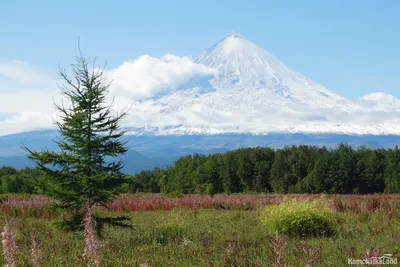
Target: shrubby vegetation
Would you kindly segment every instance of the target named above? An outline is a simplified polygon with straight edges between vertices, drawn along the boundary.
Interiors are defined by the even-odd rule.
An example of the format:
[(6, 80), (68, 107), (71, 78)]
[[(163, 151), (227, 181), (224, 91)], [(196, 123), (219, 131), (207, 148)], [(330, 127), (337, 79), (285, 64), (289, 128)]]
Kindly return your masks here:
[[(127, 175), (127, 182), (119, 190), (125, 193), (164, 193), (171, 196), (192, 193), (198, 194), (239, 193), (263, 193), (267, 192), (282, 193), (329, 193), (349, 194), (358, 193), (362, 194), (375, 193), (400, 193), (400, 150), (398, 146), (392, 149), (375, 149), (361, 148), (355, 149), (348, 145), (342, 144), (333, 150), (325, 147), (307, 146), (294, 146), (276, 150), (269, 148), (250, 148), (240, 149), (222, 154), (217, 154), (206, 156), (198, 154), (188, 155), (177, 160), (174, 165), (166, 169), (144, 170), (135, 175)], [(8, 167), (0, 168), (1, 192), (6, 193), (40, 193), (32, 184), (33, 178), (40, 178), (40, 171), (28, 168), (19, 171)]]
[(269, 231), (290, 236), (301, 237), (327, 236), (331, 236), (336, 233), (337, 217), (333, 210), (324, 204), (325, 201), (317, 200), (310, 201), (304, 200), (292, 199), (284, 202), (278, 205), (268, 205), (262, 208), (261, 213), (261, 219)]
[(39, 178), (41, 175), (40, 171), (36, 169), (27, 168), (20, 170), (15, 169), (11, 167), (0, 167), (0, 194), (11, 193), (22, 193), (26, 194), (41, 193), (34, 188), (34, 180)]

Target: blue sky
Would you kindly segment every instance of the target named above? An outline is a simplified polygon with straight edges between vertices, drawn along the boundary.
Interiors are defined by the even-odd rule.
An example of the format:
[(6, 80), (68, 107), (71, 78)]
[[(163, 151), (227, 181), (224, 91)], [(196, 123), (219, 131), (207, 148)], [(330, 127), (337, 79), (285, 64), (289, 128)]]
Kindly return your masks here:
[(169, 53), (179, 56), (194, 55), (217, 42), (232, 31), (239, 33), (277, 57), (296, 70), (335, 92), (351, 99), (355, 99), (367, 93), (381, 91), (400, 97), (400, 48), (400, 1), (341, 0), (313, 1), (251, 1), (226, 0), (178, 1), (74, 1), (18, 1), (2, 0), (0, 11), (0, 60), (20, 60), (50, 71), (56, 70), (59, 63), (65, 66), (73, 62), (77, 51), (77, 38), (80, 37), (82, 49), (86, 55), (95, 56), (102, 60), (107, 60), (109, 66), (114, 67), (125, 61), (146, 54), (156, 57)]

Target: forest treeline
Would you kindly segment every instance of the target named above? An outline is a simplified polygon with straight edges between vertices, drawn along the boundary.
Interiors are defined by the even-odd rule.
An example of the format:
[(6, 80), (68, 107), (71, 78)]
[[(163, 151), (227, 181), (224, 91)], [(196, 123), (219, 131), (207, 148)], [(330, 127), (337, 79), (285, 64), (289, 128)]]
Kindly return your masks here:
[(178, 159), (173, 166), (164, 170), (143, 171), (131, 177), (129, 181), (128, 192), (158, 192), (174, 194), (199, 193), (207, 194), (252, 192), (261, 193), (267, 192), (284, 193), (341, 193), (345, 194), (360, 193), (400, 193), (400, 150), (397, 146), (393, 149), (370, 149), (363, 147), (355, 149), (351, 145), (341, 144), (335, 149), (313, 146), (294, 146), (276, 150), (269, 148), (250, 148), (240, 149), (221, 154), (205, 156), (197, 154), (191, 155)]
[[(276, 150), (269, 148), (250, 148), (240, 149), (221, 154), (207, 155), (193, 154), (178, 159), (173, 166), (165, 169), (156, 168), (152, 170), (142, 171), (135, 175), (126, 175), (127, 181), (122, 187), (121, 192), (127, 193), (146, 192), (150, 193), (183, 194), (191, 193), (206, 194), (229, 193), (262, 193), (266, 192), (285, 193), (341, 193), (345, 194), (360, 193), (400, 193), (400, 150), (397, 146), (392, 149), (370, 149), (362, 147), (355, 149), (349, 145), (340, 144), (336, 149), (329, 149), (325, 147), (309, 146), (294, 146)], [(18, 170), (8, 167), (0, 168), (0, 193), (40, 193), (40, 189), (34, 186), (34, 181), (40, 178), (41, 174), (39, 170), (29, 168)], [(125, 164), (134, 164), (134, 162), (125, 162)]]

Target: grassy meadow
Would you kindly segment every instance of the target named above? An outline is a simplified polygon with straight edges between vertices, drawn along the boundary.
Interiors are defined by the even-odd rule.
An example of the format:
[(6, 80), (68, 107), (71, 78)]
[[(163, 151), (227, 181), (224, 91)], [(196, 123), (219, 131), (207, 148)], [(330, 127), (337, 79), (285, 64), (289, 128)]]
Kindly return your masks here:
[[(94, 213), (98, 215), (126, 216), (130, 218), (129, 227), (105, 226), (99, 239), (103, 266), (303, 266), (347, 266), (349, 258), (360, 259), (391, 253), (393, 258), (400, 257), (400, 195), (292, 195), (266, 194), (264, 195), (217, 195), (213, 196), (187, 195), (177, 198), (171, 198), (161, 195), (124, 195), (109, 205), (109, 209), (99, 208)], [(49, 210), (48, 205), (51, 201), (41, 196), (8, 195), (3, 197), (0, 205), (0, 228), (8, 221), (16, 233), (19, 266), (34, 266), (32, 262), (32, 244), (36, 243), (42, 266), (87, 266), (83, 258), (83, 235), (82, 231), (70, 232), (56, 228), (53, 224), (68, 215), (62, 212)], [(316, 236), (310, 237), (280, 234), (275, 232), (264, 223), (269, 207), (279, 208), (286, 199), (300, 199), (322, 203), (333, 212), (335, 232), (328, 236)], [(4, 265), (4, 255), (0, 255), (0, 264)]]

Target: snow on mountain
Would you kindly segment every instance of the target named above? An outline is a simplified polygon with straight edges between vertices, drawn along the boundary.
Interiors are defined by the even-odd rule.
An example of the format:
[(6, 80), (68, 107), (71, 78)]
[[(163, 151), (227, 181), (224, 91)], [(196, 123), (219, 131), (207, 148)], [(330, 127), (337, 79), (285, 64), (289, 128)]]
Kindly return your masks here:
[(333, 133), (356, 134), (400, 134), (399, 107), (397, 100), (386, 95), (379, 94), (371, 94), (358, 101), (351, 101), (330, 91), (317, 83), (298, 73), (264, 50), (237, 33), (233, 33), (195, 57), (192, 61), (215, 75), (194, 79), (163, 95), (137, 102), (133, 106), (131, 112), (135, 114), (130, 123), (131, 127), (130, 134), (137, 135), (144, 134), (167, 135), (203, 134), (238, 133), (266, 134), (274, 132), (289, 133)]
[(260, 90), (261, 94), (252, 96), (257, 99), (261, 96), (265, 101), (267, 99), (272, 103), (278, 106), (287, 106), (291, 103), (300, 104), (305, 104), (312, 107), (341, 108), (347, 107), (349, 103), (346, 99), (329, 91), (311, 80), (297, 73), (269, 53), (254, 44), (238, 34), (235, 33), (228, 36), (212, 47), (196, 57), (195, 62), (204, 65), (218, 69), (222, 75), (213, 81), (213, 86), (220, 90), (226, 90), (238, 92), (242, 91), (255, 93)]

